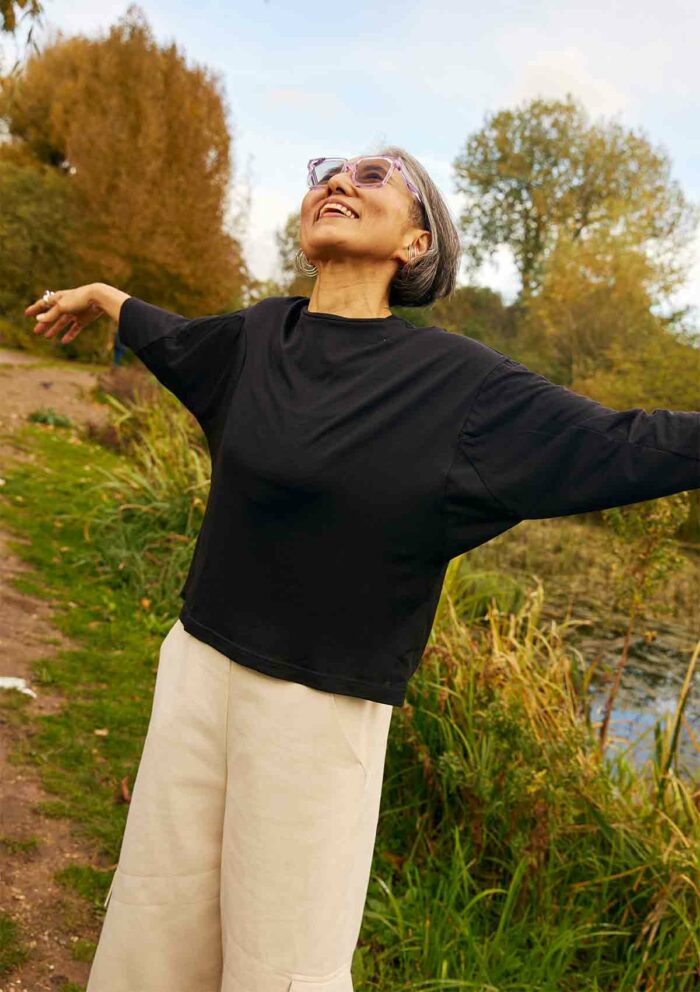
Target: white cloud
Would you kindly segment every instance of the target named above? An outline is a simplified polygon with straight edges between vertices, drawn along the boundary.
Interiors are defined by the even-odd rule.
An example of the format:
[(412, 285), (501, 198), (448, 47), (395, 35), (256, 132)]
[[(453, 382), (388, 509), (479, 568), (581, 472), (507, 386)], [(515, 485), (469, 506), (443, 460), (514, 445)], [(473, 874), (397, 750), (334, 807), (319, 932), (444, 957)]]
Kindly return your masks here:
[(336, 93), (331, 90), (315, 91), (305, 90), (286, 86), (284, 87), (273, 87), (268, 90), (265, 95), (268, 102), (275, 112), (288, 113), (293, 110), (295, 117), (295, 121), (300, 128), (305, 122), (303, 116), (306, 112), (315, 115), (324, 113), (329, 114), (342, 112), (345, 105)]
[(523, 64), (512, 88), (505, 101), (509, 105), (540, 97), (551, 99), (562, 99), (570, 92), (580, 100), (592, 115), (612, 115), (629, 108), (630, 97), (591, 68), (585, 55), (577, 49), (570, 48), (559, 51), (541, 51)]

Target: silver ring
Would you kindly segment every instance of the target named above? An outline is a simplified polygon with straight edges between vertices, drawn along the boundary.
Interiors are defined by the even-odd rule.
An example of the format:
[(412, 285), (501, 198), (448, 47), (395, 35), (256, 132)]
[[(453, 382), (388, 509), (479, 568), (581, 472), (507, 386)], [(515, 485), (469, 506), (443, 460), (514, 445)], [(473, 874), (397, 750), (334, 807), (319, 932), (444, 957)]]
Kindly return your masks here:
[(53, 297), (54, 295), (54, 291), (51, 291), (47, 289), (44, 293), (42, 297), (43, 302), (49, 303), (50, 302), (49, 297)]

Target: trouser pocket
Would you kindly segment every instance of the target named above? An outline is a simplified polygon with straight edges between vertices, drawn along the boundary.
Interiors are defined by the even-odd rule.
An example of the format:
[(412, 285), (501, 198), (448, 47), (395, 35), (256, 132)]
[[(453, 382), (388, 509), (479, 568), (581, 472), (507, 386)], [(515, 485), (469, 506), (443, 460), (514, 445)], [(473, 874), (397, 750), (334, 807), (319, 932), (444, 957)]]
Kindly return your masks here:
[(113, 889), (116, 876), (116, 868), (114, 873), (107, 892), (103, 905), (106, 908), (109, 902)]
[(344, 694), (329, 693), (335, 726), (352, 756), (362, 767), (366, 778), (369, 774), (372, 766), (378, 760), (383, 761), (390, 722), (393, 710), (391, 705)]
[(331, 978), (301, 978), (293, 979), (288, 988), (287, 992), (354, 992), (351, 975), (349, 971), (345, 970)]

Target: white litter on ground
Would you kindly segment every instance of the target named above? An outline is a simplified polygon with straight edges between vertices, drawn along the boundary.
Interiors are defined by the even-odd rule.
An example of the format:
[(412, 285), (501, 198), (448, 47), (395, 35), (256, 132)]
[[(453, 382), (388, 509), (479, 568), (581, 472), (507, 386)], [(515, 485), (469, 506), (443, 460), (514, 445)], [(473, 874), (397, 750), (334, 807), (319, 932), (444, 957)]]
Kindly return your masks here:
[(0, 676), (0, 689), (16, 689), (19, 691), (36, 698), (36, 692), (28, 686), (26, 680), (20, 677), (6, 676)]

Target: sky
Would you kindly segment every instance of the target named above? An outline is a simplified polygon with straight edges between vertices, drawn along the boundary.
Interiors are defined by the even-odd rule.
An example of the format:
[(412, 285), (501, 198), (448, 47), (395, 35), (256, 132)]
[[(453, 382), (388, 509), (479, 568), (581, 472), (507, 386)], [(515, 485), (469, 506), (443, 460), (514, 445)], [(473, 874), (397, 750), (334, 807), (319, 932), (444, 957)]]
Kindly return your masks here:
[[(492, 0), (475, 4), (474, 0), (388, 0), (383, 4), (361, 0), (319, 4), (309, 0), (198, 0), (142, 0), (139, 4), (159, 44), (176, 43), (191, 65), (205, 65), (220, 75), (226, 95), (232, 139), (235, 184), (251, 190), (250, 214), (243, 232), (246, 260), (256, 279), (274, 277), (277, 263), (274, 233), (299, 206), (306, 191), (306, 161), (317, 155), (355, 156), (381, 142), (402, 145), (428, 169), (457, 218), (463, 207), (454, 186), (452, 162), (488, 115), (536, 97), (563, 98), (569, 91), (580, 100), (593, 119), (614, 119), (646, 136), (670, 155), (674, 175), (691, 201), (700, 202), (700, 6), (696, 0), (588, 0), (584, 2)], [(34, 30), (38, 44), (53, 28), (68, 34), (104, 34), (125, 12), (129, 3), (112, 0), (45, 0), (44, 26)], [(501, 291), (511, 301), (519, 282), (506, 249), (480, 270), (476, 281)], [(700, 308), (700, 232), (695, 243), (690, 278), (673, 303)], [(24, 28), (16, 41), (2, 41), (3, 65), (23, 52)]]

